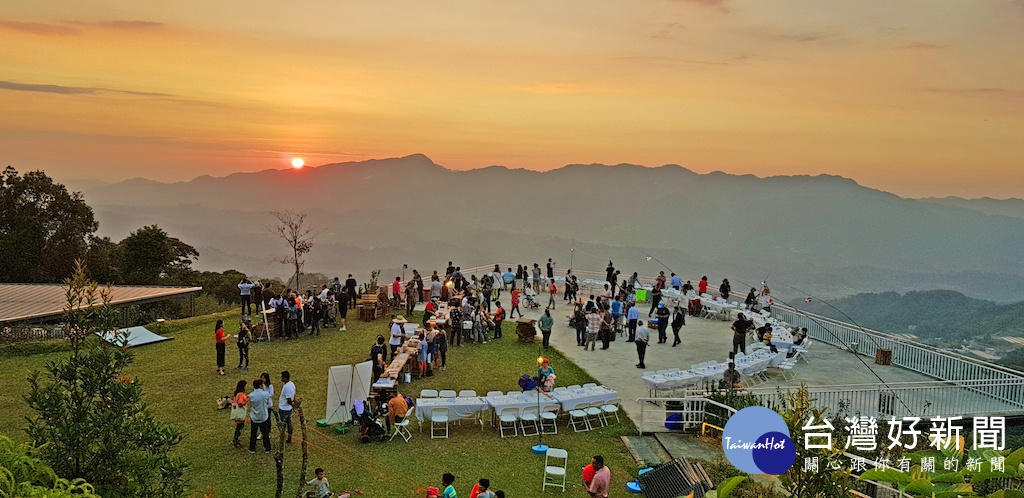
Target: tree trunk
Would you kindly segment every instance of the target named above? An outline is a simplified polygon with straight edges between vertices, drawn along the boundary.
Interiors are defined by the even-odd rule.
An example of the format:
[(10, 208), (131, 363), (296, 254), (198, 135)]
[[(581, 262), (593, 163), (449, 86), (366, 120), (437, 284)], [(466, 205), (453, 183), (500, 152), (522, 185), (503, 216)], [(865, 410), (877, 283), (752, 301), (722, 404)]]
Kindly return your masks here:
[(306, 477), (308, 462), (307, 437), (307, 433), (304, 416), (302, 408), (301, 399), (295, 399), (295, 409), (298, 416), (302, 438), (301, 442), (302, 460), (299, 479), (298, 491), (295, 498), (302, 498), (302, 494), (307, 481)]
[(279, 448), (274, 457), (276, 466), (277, 477), (276, 484), (276, 498), (281, 498), (283, 493), (284, 475), (283, 470), (285, 439), (285, 431), (284, 424), (278, 422), (279, 436)]
[(300, 273), (299, 253), (297, 249), (293, 248), (295, 265), (296, 294), (301, 294)]

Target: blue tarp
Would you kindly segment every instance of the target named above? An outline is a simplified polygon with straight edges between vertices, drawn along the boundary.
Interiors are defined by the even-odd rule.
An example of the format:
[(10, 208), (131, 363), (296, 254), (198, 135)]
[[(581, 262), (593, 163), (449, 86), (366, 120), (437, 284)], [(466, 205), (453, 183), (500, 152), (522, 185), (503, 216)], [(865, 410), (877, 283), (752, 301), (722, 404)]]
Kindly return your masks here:
[[(122, 334), (128, 333), (127, 347), (132, 347), (165, 341), (174, 339), (170, 337), (164, 337), (156, 334), (141, 326), (117, 330)], [(113, 342), (114, 338), (114, 331), (103, 333), (96, 333), (107, 342)]]

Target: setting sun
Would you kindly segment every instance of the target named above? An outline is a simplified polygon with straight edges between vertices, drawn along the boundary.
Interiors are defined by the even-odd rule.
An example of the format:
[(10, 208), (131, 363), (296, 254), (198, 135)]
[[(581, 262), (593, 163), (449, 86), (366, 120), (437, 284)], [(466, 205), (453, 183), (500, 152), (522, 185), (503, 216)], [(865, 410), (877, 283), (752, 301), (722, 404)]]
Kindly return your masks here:
[(297, 158), (292, 159), (291, 163), (294, 168), (299, 169), (297, 168), (302, 168), (304, 165), (304, 160), (301, 158), (295, 157)]

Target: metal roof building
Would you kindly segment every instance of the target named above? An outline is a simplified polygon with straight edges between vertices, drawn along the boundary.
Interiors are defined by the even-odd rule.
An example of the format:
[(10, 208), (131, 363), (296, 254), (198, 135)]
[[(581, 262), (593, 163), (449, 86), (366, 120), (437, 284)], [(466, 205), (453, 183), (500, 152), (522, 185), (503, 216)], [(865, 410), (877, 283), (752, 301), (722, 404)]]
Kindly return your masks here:
[[(65, 286), (60, 284), (0, 284), (0, 324), (11, 324), (23, 322), (36, 322), (58, 317), (63, 314), (66, 303)], [(201, 291), (201, 287), (132, 286), (111, 286), (111, 305), (118, 306), (147, 303), (188, 296)]]

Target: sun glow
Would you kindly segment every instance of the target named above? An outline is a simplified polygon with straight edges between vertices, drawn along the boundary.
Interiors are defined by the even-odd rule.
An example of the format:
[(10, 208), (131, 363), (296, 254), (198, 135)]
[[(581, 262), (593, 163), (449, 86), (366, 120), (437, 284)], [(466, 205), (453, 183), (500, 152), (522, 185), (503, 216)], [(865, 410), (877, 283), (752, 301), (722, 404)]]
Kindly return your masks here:
[(301, 158), (296, 157), (292, 159), (291, 163), (294, 168), (298, 169), (303, 167), (304, 165), (304, 160)]

